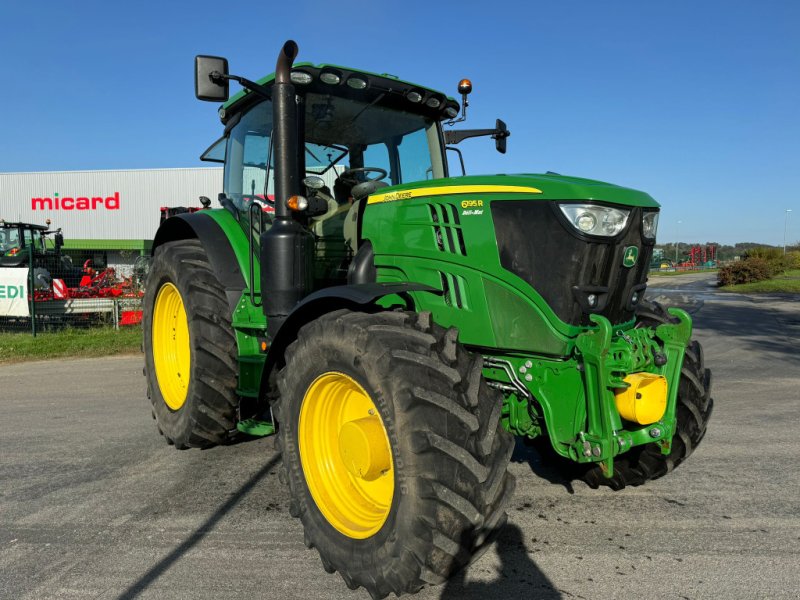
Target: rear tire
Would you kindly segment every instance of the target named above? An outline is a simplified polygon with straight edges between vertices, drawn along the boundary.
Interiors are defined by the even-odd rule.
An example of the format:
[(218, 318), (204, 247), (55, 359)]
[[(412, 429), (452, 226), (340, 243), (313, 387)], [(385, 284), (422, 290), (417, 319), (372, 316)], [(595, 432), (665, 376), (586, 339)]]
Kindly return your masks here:
[(230, 312), (224, 290), (210, 267), (207, 255), (199, 240), (181, 240), (167, 243), (157, 248), (148, 276), (144, 299), (143, 329), (147, 390), (159, 432), (178, 449), (209, 447), (224, 442), (235, 426), (238, 403), (236, 391), (237, 381), (236, 344), (231, 322)]
[[(350, 589), (362, 586), (375, 598), (416, 592), (427, 584), (440, 584), (483, 549), (505, 521), (504, 507), (514, 488), (514, 479), (506, 472), (514, 440), (500, 425), (501, 397), (487, 386), (482, 377), (482, 357), (468, 353), (457, 342), (457, 329), (446, 330), (430, 322), (430, 313), (385, 312), (370, 314), (342, 310), (323, 316), (303, 327), (286, 352), (286, 364), (277, 377), (280, 397), (274, 406), (280, 426), (278, 439), (283, 453), (284, 475), (292, 495), (290, 513), (303, 521), (306, 546), (317, 548), (326, 572), (338, 571)], [(335, 466), (345, 459), (344, 433), (354, 417), (341, 418), (351, 401), (347, 394), (370, 398), (370, 415), (381, 422), (385, 448), (391, 455), (391, 468), (381, 470), (392, 493), (379, 492), (374, 503), (366, 493), (362, 501), (370, 510), (370, 519), (359, 520), (360, 511), (347, 509), (355, 503), (336, 500), (345, 496), (361, 503), (362, 498), (348, 491), (362, 486), (353, 470), (345, 472)], [(329, 412), (322, 411), (313, 428), (307, 416), (319, 402), (316, 389), (328, 379), (350, 391), (328, 394)], [(327, 440), (332, 436), (322, 417), (339, 418), (338, 445)], [(336, 472), (325, 481), (334, 491), (326, 496), (320, 494), (319, 477)], [(381, 454), (379, 447), (359, 456)]]
[[(599, 466), (592, 466), (583, 476), (583, 480), (594, 489), (603, 484), (617, 490), (630, 486), (635, 486), (666, 475), (690, 456), (704, 437), (713, 408), (713, 400), (711, 396), (711, 374), (709, 369), (705, 368), (702, 347), (696, 340), (691, 340), (687, 345), (681, 372), (677, 402), (677, 425), (669, 455), (663, 455), (656, 444), (649, 444), (637, 447), (615, 459), (613, 478), (604, 477)], [(642, 301), (637, 309), (637, 327), (655, 327), (661, 324), (675, 321), (659, 303)]]

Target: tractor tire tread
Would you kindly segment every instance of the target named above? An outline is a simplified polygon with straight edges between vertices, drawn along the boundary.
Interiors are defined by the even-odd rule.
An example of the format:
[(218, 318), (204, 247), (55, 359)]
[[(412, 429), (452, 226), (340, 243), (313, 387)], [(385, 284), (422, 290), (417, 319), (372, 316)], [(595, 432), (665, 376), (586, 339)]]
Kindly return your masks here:
[[(391, 594), (413, 593), (427, 585), (440, 583), (471, 560), (481, 542), (493, 536), (487, 527), (500, 527), (514, 482), (507, 469), (514, 441), (500, 423), (501, 396), (481, 379), (482, 360), (455, 343), (458, 335), (433, 323), (429, 313), (388, 312), (362, 313), (344, 310), (325, 315), (303, 327), (285, 353), (286, 365), (278, 375), (279, 399), (272, 405), (280, 426), (278, 443), (284, 458), (283, 469), (296, 505), (293, 515), (300, 518), (327, 571), (338, 571), (349, 588), (364, 587), (374, 599)], [(329, 524), (320, 525), (319, 512), (306, 489), (296, 445), (296, 422), (287, 420), (296, 410), (304, 389), (296, 366), (338, 349), (340, 355), (352, 356), (353, 364), (386, 380), (382, 389), (391, 390), (395, 415), (386, 425), (393, 443), (402, 443), (407, 451), (400, 454), (395, 495), (401, 498), (410, 520), (405, 524), (375, 535), (374, 539), (383, 536), (370, 551), (353, 550), (344, 536), (330, 538)], [(335, 544), (334, 539), (345, 540), (345, 546)]]
[(167, 441), (178, 449), (206, 448), (226, 442), (235, 424), (239, 398), (236, 393), (238, 370), (236, 359), (236, 343), (224, 289), (212, 270), (206, 253), (199, 240), (190, 239), (166, 243), (156, 249), (146, 288), (144, 321), (145, 347), (151, 348), (152, 312), (156, 294), (163, 282), (169, 281), (179, 289), (187, 315), (191, 344), (191, 376), (186, 400), (179, 410), (173, 411), (166, 406), (159, 390), (153, 366), (152, 352), (146, 354), (143, 372), (148, 382), (148, 393), (156, 419), (157, 428)]

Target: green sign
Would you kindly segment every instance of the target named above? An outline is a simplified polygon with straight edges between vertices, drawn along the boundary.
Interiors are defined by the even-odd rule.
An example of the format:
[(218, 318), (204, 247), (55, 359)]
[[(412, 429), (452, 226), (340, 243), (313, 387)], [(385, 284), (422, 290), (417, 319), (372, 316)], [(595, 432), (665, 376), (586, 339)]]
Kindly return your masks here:
[(636, 263), (638, 256), (638, 247), (634, 246), (628, 246), (624, 248), (623, 266), (628, 268), (633, 267)]

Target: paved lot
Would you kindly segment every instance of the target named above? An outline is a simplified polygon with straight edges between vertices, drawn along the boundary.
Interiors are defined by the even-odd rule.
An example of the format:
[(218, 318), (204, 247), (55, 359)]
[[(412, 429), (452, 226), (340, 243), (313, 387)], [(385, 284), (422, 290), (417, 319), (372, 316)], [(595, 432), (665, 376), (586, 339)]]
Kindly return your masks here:
[[(338, 575), (326, 575), (315, 552), (304, 548), (300, 524), (288, 515), (288, 497), (275, 472), (279, 460), (269, 438), (211, 450), (177, 452), (156, 434), (145, 396), (139, 356), (0, 366), (0, 599), (70, 598), (367, 598), (365, 591), (349, 592)], [(714, 373), (716, 407), (709, 433), (697, 452), (669, 477), (618, 494), (559, 479), (531, 450), (518, 449), (511, 468), (519, 481), (509, 512), (510, 524), (496, 545), (462, 575), (442, 587), (426, 589), (416, 598), (797, 598), (800, 594), (800, 478), (798, 428), (800, 397), (800, 300), (716, 295), (708, 285), (708, 276), (682, 276), (652, 280), (650, 295), (688, 306), (695, 314), (697, 336), (705, 346), (706, 361)]]

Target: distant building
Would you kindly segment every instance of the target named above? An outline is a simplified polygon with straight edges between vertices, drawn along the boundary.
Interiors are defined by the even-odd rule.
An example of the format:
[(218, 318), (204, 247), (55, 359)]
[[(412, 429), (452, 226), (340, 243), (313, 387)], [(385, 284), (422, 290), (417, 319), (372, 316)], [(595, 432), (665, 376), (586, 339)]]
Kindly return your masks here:
[(0, 173), (0, 219), (42, 224), (50, 218), (52, 229), (61, 228), (65, 239), (64, 250), (78, 258), (91, 258), (99, 265), (109, 265), (125, 273), (140, 254), (149, 253), (154, 235), (158, 227), (161, 206), (200, 206), (199, 196), (208, 196), (217, 207), (216, 198), (223, 188), (223, 167), (201, 168)]

